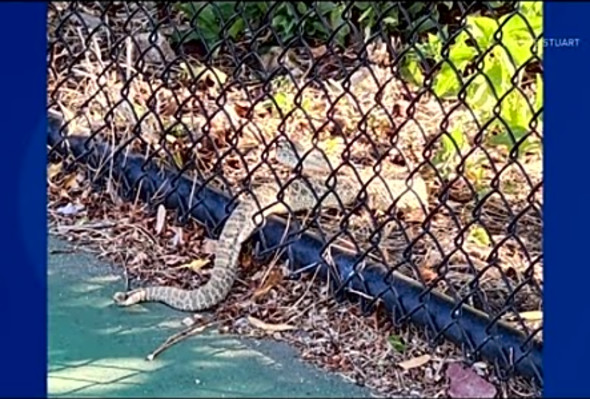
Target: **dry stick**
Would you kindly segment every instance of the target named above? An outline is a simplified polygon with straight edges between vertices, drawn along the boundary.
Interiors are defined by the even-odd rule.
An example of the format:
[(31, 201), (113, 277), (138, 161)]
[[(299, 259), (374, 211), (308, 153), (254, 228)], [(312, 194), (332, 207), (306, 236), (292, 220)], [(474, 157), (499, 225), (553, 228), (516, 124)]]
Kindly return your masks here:
[(61, 225), (57, 226), (57, 231), (64, 232), (72, 230), (91, 230), (106, 229), (111, 228), (116, 226), (116, 223), (112, 222), (99, 222), (95, 223), (88, 223), (80, 225)]
[(191, 336), (199, 333), (203, 331), (207, 328), (216, 324), (219, 324), (229, 319), (224, 319), (222, 320), (216, 320), (202, 324), (190, 326), (177, 333), (174, 334), (167, 338), (165, 342), (163, 343), (146, 357), (146, 360), (153, 361), (155, 358), (157, 356), (164, 351), (177, 343)]
[[(310, 291), (313, 284), (319, 272), (320, 268), (318, 266), (315, 270), (311, 280), (307, 286), (305, 291), (297, 301), (288, 308), (288, 313), (296, 309), (302, 301), (303, 301)], [(304, 309), (292, 316), (288, 318), (287, 323), (290, 323), (297, 319), (304, 314), (306, 314), (310, 308), (319, 304), (317, 303), (312, 303), (310, 306)], [(324, 302), (323, 298), (320, 302)]]
[(49, 253), (50, 255), (59, 254), (69, 254), (76, 253), (76, 250), (72, 249), (52, 249), (54, 250), (50, 250)]
[(62, 234), (62, 235), (66, 233), (71, 231), (78, 232), (82, 232), (86, 231), (87, 232), (94, 233), (108, 240), (112, 238), (111, 236), (106, 233), (101, 229), (93, 227), (76, 226), (77, 228), (72, 227), (70, 228), (64, 228), (69, 226), (60, 225), (55, 228), (50, 230), (51, 233)]
[[(261, 284), (265, 284), (264, 283), (270, 274), (272, 270), (276, 265), (279, 260), (282, 253), (285, 249), (281, 250), (283, 251), (278, 251), (270, 262), (270, 266), (266, 271), (263, 276), (261, 282)], [(280, 242), (283, 243), (285, 240), (289, 230), (292, 216), (290, 212), (288, 212), (286, 226), (283, 232)]]

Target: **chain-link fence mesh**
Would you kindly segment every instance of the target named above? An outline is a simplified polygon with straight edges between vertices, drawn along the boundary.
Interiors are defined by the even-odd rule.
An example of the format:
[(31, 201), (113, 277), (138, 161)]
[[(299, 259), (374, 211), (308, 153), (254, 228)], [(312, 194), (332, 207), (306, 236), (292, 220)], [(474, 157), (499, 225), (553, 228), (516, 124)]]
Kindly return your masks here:
[[(54, 2), (49, 7), (48, 94), (50, 115), (60, 114), (49, 127), (50, 159), (70, 159), (88, 166), (93, 183), (119, 188), (123, 197), (175, 209), (180, 222), (193, 218), (206, 227), (208, 237), (218, 237), (228, 217), (240, 202), (253, 199), (267, 187), (276, 187), (276, 201), (285, 207), (283, 214), (270, 216), (252, 238), (257, 256), (280, 253), (294, 275), (315, 271), (328, 280), (336, 297), (357, 300), (368, 313), (380, 302), (399, 324), (409, 320), (426, 330), (432, 344), (446, 338), (460, 345), (468, 359), (487, 358), (506, 377), (518, 372), (542, 382), (541, 354), (542, 266), (541, 228), (542, 214), (542, 20), (540, 4), (492, 2), (215, 2), (169, 3)], [(281, 138), (298, 150), (293, 167), (277, 161)], [(290, 195), (289, 190), (296, 182), (313, 189)], [(296, 215), (292, 211), (311, 198), (314, 205)]]

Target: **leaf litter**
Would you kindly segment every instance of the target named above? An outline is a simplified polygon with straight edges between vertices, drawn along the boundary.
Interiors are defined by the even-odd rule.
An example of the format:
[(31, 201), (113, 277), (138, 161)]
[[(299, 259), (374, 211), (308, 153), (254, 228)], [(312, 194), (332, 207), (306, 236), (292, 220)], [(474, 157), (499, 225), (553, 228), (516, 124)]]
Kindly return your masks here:
[[(380, 397), (399, 395), (414, 397), (429, 397), (444, 396), (447, 389), (443, 378), (436, 379), (440, 367), (451, 359), (462, 359), (461, 352), (452, 344), (443, 344), (431, 352), (425, 334), (414, 326), (394, 326), (382, 308), (369, 318), (362, 316), (356, 304), (339, 304), (330, 296), (328, 288), (307, 276), (295, 282), (285, 278), (280, 264), (257, 265), (248, 254), (243, 254), (240, 259), (243, 266), (240, 276), (228, 298), (214, 310), (215, 323), (206, 320), (196, 321), (194, 317), (182, 322), (188, 327), (169, 339), (149, 355), (152, 359), (166, 349), (184, 339), (214, 326), (222, 333), (232, 333), (257, 338), (270, 338), (288, 342), (297, 348), (303, 359), (336, 373), (357, 384), (369, 387)], [(208, 276), (208, 264), (200, 248), (204, 243), (202, 227), (190, 222), (181, 227), (174, 226), (173, 212), (167, 212), (165, 224), (160, 234), (156, 235), (156, 216), (144, 206), (112, 203), (106, 193), (90, 192), (86, 198), (89, 220), (86, 229), (59, 229), (63, 227), (75, 226), (80, 215), (65, 216), (51, 210), (60, 199), (50, 190), (50, 232), (94, 250), (98, 257), (123, 265), (133, 284), (166, 284), (191, 290), (203, 284)], [(497, 385), (503, 386), (509, 398), (516, 393), (535, 391), (524, 381), (500, 382), (491, 372), (486, 372), (486, 378)], [(171, 240), (177, 233), (176, 229), (181, 229), (186, 238), (184, 243), (173, 245)], [(151, 230), (142, 226), (153, 226)]]

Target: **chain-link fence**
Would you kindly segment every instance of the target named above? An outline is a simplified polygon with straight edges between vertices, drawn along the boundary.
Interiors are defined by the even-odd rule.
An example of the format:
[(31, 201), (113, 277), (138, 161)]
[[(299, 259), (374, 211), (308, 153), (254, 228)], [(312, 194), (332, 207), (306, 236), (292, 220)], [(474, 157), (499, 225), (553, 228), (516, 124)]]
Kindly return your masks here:
[(50, 113), (50, 158), (84, 166), (96, 187), (116, 188), (126, 198), (175, 209), (180, 223), (192, 219), (205, 226), (208, 237), (235, 238), (248, 230), (247, 219), (257, 212), (244, 213), (241, 225), (229, 216), (250, 208), (238, 204), (256, 203), (256, 211), (283, 208), (267, 218), (251, 236), (257, 258), (280, 254), (294, 276), (314, 272), (329, 281), (334, 296), (359, 302), (365, 312), (384, 305), (396, 324), (410, 321), (425, 330), (432, 345), (446, 339), (460, 345), (469, 361), (483, 356), (508, 378), (516, 372), (542, 382), (541, 350), (542, 272), (542, 16), (540, 3), (474, 2), (218, 2), (166, 3), (54, 2), (49, 7), (48, 93)]

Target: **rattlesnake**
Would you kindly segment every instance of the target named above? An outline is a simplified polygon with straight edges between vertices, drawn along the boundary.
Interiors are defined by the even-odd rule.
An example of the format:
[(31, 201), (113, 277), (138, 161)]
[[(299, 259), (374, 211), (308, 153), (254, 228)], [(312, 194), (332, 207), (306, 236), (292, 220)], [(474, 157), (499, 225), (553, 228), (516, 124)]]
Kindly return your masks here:
[[(153, 286), (132, 290), (126, 293), (120, 291), (114, 295), (114, 302), (120, 306), (129, 306), (142, 302), (161, 302), (173, 308), (184, 311), (200, 311), (213, 307), (224, 299), (229, 293), (236, 278), (241, 246), (257, 228), (265, 216), (274, 213), (285, 212), (285, 204), (291, 212), (313, 209), (321, 197), (323, 207), (338, 208), (355, 202), (362, 184), (366, 184), (369, 205), (377, 209), (387, 209), (392, 203), (394, 198), (398, 198), (397, 206), (401, 208), (415, 208), (427, 203), (427, 193), (424, 181), (417, 176), (412, 179), (410, 191), (405, 178), (397, 177), (385, 180), (382, 176), (373, 179), (374, 173), (370, 168), (359, 169), (360, 180), (355, 176), (337, 175), (334, 189), (321, 178), (313, 177), (291, 180), (284, 189), (282, 203), (276, 199), (280, 188), (273, 184), (267, 184), (256, 189), (255, 194), (243, 193), (239, 203), (230, 215), (223, 228), (217, 244), (213, 268), (208, 282), (195, 290), (188, 290), (167, 286)], [(280, 163), (293, 168), (297, 166), (304, 152), (301, 148), (280, 138), (277, 142), (277, 158)], [(321, 171), (326, 175), (330, 167), (323, 156), (310, 151), (303, 161), (301, 166), (303, 175)]]

